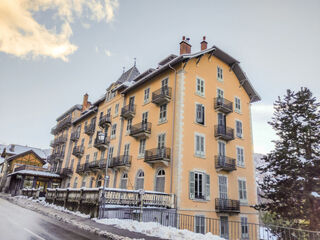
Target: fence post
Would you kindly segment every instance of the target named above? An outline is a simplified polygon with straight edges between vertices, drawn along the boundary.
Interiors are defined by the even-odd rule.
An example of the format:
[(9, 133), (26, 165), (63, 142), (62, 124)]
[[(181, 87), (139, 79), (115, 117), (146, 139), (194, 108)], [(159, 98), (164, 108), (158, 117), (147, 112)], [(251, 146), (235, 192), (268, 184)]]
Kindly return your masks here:
[(63, 207), (66, 208), (67, 208), (68, 194), (69, 196), (69, 189), (67, 188), (65, 197)]
[(139, 191), (140, 205), (140, 212), (139, 221), (142, 222), (143, 218), (143, 197), (144, 193), (145, 193), (143, 189), (140, 189)]

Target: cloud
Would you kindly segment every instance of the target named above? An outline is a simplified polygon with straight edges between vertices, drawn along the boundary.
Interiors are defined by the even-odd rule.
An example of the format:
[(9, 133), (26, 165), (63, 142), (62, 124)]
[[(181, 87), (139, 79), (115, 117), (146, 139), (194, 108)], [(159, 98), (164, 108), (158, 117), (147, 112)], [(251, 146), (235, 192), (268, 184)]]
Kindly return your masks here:
[[(109, 24), (114, 18), (116, 10), (119, 6), (118, 0), (14, 0), (0, 0), (0, 51), (5, 53), (14, 55), (23, 58), (30, 56), (32, 57), (45, 56), (57, 59), (61, 59), (68, 62), (68, 56), (76, 51), (78, 47), (70, 42), (70, 38), (73, 34), (71, 24), (77, 18), (81, 18), (83, 14), (90, 20), (99, 22), (104, 21)], [(60, 25), (56, 24), (52, 29), (48, 29), (34, 18), (34, 13), (49, 11), (55, 12), (52, 20), (60, 23)], [(60, 28), (60, 32), (55, 31)]]

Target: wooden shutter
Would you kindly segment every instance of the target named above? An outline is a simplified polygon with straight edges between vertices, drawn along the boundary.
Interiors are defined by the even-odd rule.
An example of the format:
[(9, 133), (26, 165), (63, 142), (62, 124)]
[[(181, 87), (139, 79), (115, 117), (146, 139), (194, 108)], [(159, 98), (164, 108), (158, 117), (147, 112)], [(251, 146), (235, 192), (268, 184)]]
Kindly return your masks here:
[(206, 200), (210, 200), (210, 175), (208, 174), (206, 174), (206, 178), (205, 193), (205, 198)]
[(201, 123), (204, 124), (205, 114), (205, 108), (202, 104), (201, 106)]
[(196, 121), (197, 123), (201, 123), (201, 106), (202, 105), (198, 104), (196, 106)]
[(195, 195), (195, 177), (194, 172), (190, 171), (189, 176), (189, 197), (190, 199), (194, 199)]

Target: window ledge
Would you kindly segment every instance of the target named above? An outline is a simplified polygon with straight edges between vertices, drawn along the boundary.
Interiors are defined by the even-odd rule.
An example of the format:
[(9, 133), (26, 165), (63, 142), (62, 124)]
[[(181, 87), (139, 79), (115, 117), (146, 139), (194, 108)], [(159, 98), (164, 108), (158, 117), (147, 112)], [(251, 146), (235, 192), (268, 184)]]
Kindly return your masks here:
[(110, 136), (110, 140), (115, 139), (117, 137), (113, 136)]
[(245, 200), (241, 201), (240, 199), (240, 206), (249, 206), (248, 201), (243, 201)]
[(235, 109), (234, 112), (239, 114), (242, 115), (242, 114), (241, 110), (239, 110)]
[(144, 154), (139, 154), (137, 159), (143, 159), (144, 158)]
[(205, 94), (200, 94), (202, 93), (195, 92), (195, 95), (200, 97), (204, 99), (206, 99), (205, 96)]
[(161, 120), (161, 122), (159, 119), (158, 125), (161, 125), (167, 123), (168, 121), (166, 118), (165, 120)]
[(199, 158), (206, 159), (206, 156), (204, 155), (194, 154), (195, 157)]
[(152, 101), (149, 100), (148, 101), (144, 101), (143, 106), (148, 104)]
[(223, 82), (223, 79), (219, 78), (216, 79), (220, 82)]
[(245, 165), (237, 165), (238, 168), (242, 168), (245, 169), (246, 168)]
[(194, 124), (204, 127), (208, 127), (204, 124), (198, 123), (195, 121), (194, 120)]
[(210, 201), (210, 199), (206, 200), (207, 199), (202, 199), (198, 198), (200, 199), (194, 198), (191, 200), (194, 202), (199, 202), (206, 203)]
[(112, 117), (114, 118), (118, 117), (118, 115), (120, 114), (117, 114)]

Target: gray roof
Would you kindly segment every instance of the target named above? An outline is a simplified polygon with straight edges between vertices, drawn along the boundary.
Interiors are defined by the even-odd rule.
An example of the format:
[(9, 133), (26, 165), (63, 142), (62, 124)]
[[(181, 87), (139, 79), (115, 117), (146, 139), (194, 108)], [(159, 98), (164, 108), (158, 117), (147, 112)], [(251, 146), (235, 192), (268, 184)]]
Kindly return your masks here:
[(175, 65), (180, 63), (185, 62), (193, 58), (198, 58), (207, 53), (211, 54), (221, 60), (227, 64), (232, 68), (240, 83), (243, 87), (249, 96), (251, 102), (255, 102), (261, 100), (260, 96), (254, 89), (245, 73), (241, 68), (239, 64), (240, 62), (235, 59), (214, 45), (213, 47), (196, 53), (190, 54), (183, 54), (174, 58), (170, 58), (171, 60), (167, 62), (163, 65), (161, 65), (154, 71), (141, 78), (138, 75), (139, 80), (134, 84), (126, 89), (121, 93), (125, 94), (131, 90), (141, 85), (150, 79), (165, 71), (171, 67)]
[(121, 84), (125, 82), (130, 82), (139, 75), (140, 75), (140, 73), (138, 69), (137, 69), (135, 65), (134, 66), (122, 74), (119, 79), (114, 83), (119, 84)]
[(73, 125), (74, 123), (74, 125), (78, 123), (80, 121), (90, 116), (91, 114), (96, 113), (98, 108), (95, 106), (90, 107), (89, 109), (82, 112), (80, 117), (79, 117), (72, 122)]
[(8, 174), (8, 176), (20, 174), (21, 175), (25, 175), (40, 176), (45, 177), (60, 178), (60, 175), (53, 173), (45, 171), (26, 170), (19, 170), (21, 171), (14, 172), (10, 174)]
[(26, 146), (24, 146), (16, 144), (11, 144), (6, 147), (6, 153), (12, 155), (16, 155), (32, 150), (41, 158), (43, 159), (47, 159), (48, 155), (50, 155), (50, 149), (43, 149)]
[(77, 104), (73, 106), (57, 118), (56, 121), (59, 121), (66, 117), (66, 116), (76, 110), (80, 110), (81, 112), (82, 108), (82, 105), (78, 104)]

